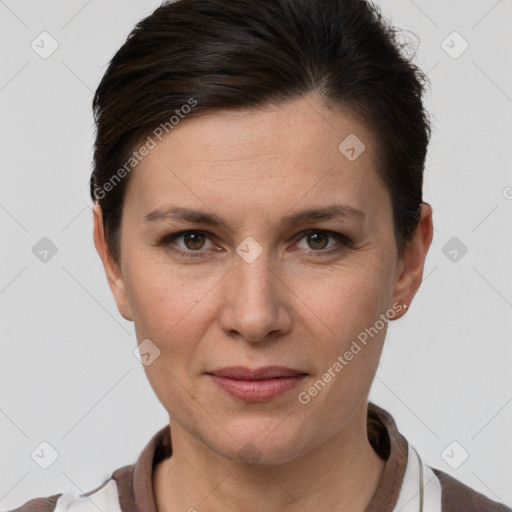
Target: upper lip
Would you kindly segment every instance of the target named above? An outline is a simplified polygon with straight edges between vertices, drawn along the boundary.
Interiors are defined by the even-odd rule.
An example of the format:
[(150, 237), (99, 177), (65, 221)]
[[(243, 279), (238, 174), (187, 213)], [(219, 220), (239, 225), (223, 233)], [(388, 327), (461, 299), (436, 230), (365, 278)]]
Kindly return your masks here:
[(280, 366), (270, 366), (253, 369), (241, 366), (234, 366), (230, 367), (224, 367), (207, 373), (218, 376), (228, 378), (239, 380), (261, 380), (282, 377), (288, 377), (301, 375), (305, 375), (307, 373), (302, 371)]

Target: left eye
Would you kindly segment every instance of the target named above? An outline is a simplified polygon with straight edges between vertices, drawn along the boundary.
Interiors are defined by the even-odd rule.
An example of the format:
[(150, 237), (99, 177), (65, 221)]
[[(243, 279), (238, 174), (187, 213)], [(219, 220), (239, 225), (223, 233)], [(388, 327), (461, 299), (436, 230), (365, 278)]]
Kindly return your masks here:
[(325, 231), (315, 230), (310, 230), (302, 234), (304, 235), (300, 240), (305, 239), (309, 247), (305, 247), (306, 249), (311, 248), (315, 250), (321, 250), (330, 249), (334, 246), (326, 247), (329, 238), (334, 238), (338, 239), (338, 241), (342, 239), (343, 235), (337, 233), (333, 233)]

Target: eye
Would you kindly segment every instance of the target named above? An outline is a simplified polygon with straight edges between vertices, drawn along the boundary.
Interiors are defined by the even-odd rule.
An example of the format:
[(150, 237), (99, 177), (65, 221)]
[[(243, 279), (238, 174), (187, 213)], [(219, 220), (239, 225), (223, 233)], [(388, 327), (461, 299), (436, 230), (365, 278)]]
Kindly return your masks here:
[[(298, 244), (298, 248), (313, 249), (311, 252), (319, 252), (322, 254), (328, 254), (337, 251), (341, 249), (340, 245), (342, 246), (350, 244), (350, 240), (344, 234), (329, 231), (312, 229), (303, 232), (300, 240), (305, 239), (307, 247), (302, 247)], [(335, 239), (338, 243), (329, 245), (329, 239)]]
[[(159, 245), (169, 247), (185, 257), (195, 257), (204, 256), (202, 249), (206, 250), (204, 241), (209, 240), (205, 232), (188, 230), (190, 231), (182, 231), (165, 236), (161, 241)], [(180, 240), (184, 243), (181, 246), (175, 242)], [(216, 245), (210, 244), (214, 247)], [(171, 246), (175, 245), (175, 247)]]

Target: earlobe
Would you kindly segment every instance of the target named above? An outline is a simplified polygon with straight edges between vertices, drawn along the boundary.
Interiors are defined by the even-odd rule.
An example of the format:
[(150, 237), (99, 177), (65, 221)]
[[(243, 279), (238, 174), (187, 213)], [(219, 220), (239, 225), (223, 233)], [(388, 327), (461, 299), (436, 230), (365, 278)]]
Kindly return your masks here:
[(120, 314), (127, 320), (132, 320), (131, 312), (126, 295), (123, 277), (119, 266), (112, 256), (106, 240), (103, 225), (103, 218), (101, 208), (99, 204), (95, 204), (93, 208), (93, 237), (95, 246), (99, 256), (103, 264), (109, 286), (114, 296)]

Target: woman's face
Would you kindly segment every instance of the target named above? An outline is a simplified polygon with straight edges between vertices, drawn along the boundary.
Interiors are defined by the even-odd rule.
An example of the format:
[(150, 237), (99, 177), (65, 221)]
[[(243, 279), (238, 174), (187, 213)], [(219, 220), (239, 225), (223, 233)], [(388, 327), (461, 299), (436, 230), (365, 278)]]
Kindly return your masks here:
[[(388, 321), (404, 314), (398, 304), (409, 303), (420, 281), (404, 272), (404, 262), (397, 257), (390, 198), (374, 167), (375, 144), (366, 128), (345, 113), (326, 110), (311, 96), (272, 109), (218, 113), (181, 121), (132, 171), (124, 205), (121, 233), (121, 265), (110, 284), (123, 315), (134, 321), (138, 343), (142, 342), (148, 363), (144, 368), (152, 388), (168, 412), (172, 426), (183, 429), (217, 453), (233, 459), (252, 449), (263, 464), (289, 461), (316, 448), (346, 428), (357, 410), (366, 409), (366, 399), (380, 356)], [(233, 396), (217, 384), (211, 373), (231, 365), (255, 368), (280, 365), (307, 374), (290, 382), (295, 386), (276, 396), (243, 398)], [(202, 212), (196, 221), (162, 213), (172, 207)], [(329, 209), (331, 214), (290, 219), (305, 211)], [(170, 235), (182, 231), (191, 232), (170, 241)], [(426, 251), (419, 256), (417, 267), (422, 267)], [(102, 232), (97, 219), (96, 238)]]

